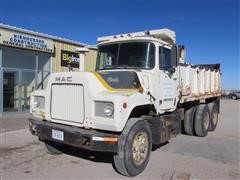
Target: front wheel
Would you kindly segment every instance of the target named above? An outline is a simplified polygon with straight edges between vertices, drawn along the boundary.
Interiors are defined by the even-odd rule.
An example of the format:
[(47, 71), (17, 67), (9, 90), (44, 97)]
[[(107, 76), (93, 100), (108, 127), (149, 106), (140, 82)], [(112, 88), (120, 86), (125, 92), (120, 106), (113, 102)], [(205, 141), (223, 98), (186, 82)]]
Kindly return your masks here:
[(140, 120), (133, 124), (134, 125), (128, 124), (127, 126), (120, 137), (118, 147), (118, 154), (114, 156), (114, 164), (118, 172), (123, 175), (128, 176), (135, 176), (141, 173), (145, 168), (147, 166), (152, 148), (152, 139), (151, 130), (148, 123), (142, 120)]
[(39, 140), (41, 146), (43, 150), (49, 154), (54, 155), (58, 155), (63, 153), (59, 150), (60, 146), (56, 145), (55, 145), (52, 143), (47, 141)]

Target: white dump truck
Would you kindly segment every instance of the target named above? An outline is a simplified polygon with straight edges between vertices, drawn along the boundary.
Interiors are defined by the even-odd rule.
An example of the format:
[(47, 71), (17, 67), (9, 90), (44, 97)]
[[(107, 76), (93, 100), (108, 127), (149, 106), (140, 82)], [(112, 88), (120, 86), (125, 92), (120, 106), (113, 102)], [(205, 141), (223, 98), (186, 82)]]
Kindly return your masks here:
[(153, 146), (159, 146), (182, 132), (188, 135), (202, 137), (207, 136), (208, 131), (214, 131), (217, 126), (221, 93), (220, 80), (220, 64), (193, 65), (185, 63), (185, 51), (184, 46), (176, 45), (176, 37), (174, 31), (167, 29), (160, 29), (101, 37), (98, 38), (98, 52), (95, 72), (69, 72), (53, 73), (50, 77), (46, 89), (33, 92), (31, 96), (31, 112), (33, 116), (29, 121), (31, 134), (38, 136), (40, 142), (48, 153), (55, 154), (60, 154), (63, 147), (75, 146), (79, 151), (83, 149), (93, 151), (108, 152), (113, 155), (113, 163), (119, 173), (126, 176), (136, 176), (144, 170), (148, 163)]

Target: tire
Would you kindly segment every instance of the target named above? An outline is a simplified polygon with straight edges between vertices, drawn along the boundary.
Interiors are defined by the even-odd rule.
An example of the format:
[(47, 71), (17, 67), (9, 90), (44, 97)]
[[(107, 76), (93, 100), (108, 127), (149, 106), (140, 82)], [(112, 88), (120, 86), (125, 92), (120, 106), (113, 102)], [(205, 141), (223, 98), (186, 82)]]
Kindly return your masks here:
[(237, 99), (236, 95), (232, 95), (232, 100), (236, 100)]
[[(121, 174), (125, 176), (135, 176), (139, 174), (144, 170), (147, 165), (149, 161), (150, 155), (152, 148), (152, 135), (150, 127), (148, 123), (142, 120), (140, 120), (132, 124), (131, 122), (127, 124), (125, 128), (120, 137), (118, 144), (118, 154), (114, 156), (114, 164), (117, 171)], [(131, 121), (131, 119), (128, 120)]]
[(216, 129), (218, 121), (218, 111), (217, 104), (213, 102), (212, 102), (208, 104), (210, 114), (210, 118), (209, 131), (214, 131)]
[(188, 135), (194, 135), (194, 128), (193, 126), (194, 116), (196, 108), (197, 107), (193, 106), (192, 107), (186, 110), (185, 109), (184, 118), (184, 132)]
[(41, 146), (43, 150), (49, 154), (54, 155), (58, 155), (63, 153), (58, 149), (60, 147), (56, 145), (52, 145), (54, 144), (46, 141), (40, 140), (39, 141)]
[(198, 104), (196, 111), (194, 121), (194, 126), (195, 132), (197, 136), (202, 137), (207, 136), (210, 122), (210, 115), (208, 106), (205, 104), (200, 104), (199, 106)]

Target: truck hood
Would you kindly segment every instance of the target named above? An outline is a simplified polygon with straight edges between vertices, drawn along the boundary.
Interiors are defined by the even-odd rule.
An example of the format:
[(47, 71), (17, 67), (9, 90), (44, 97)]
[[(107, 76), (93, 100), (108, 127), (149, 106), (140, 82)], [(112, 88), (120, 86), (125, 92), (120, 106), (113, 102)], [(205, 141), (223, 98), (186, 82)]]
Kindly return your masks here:
[(137, 73), (134, 71), (129, 71), (122, 70), (120, 71), (112, 71), (90, 72), (69, 72), (53, 73), (50, 77), (49, 81), (49, 85), (54, 84), (82, 84), (84, 87), (84, 89), (94, 94), (101, 92), (105, 92), (120, 93), (124, 95), (128, 95), (135, 92), (138, 92), (141, 87), (141, 84), (138, 77)]

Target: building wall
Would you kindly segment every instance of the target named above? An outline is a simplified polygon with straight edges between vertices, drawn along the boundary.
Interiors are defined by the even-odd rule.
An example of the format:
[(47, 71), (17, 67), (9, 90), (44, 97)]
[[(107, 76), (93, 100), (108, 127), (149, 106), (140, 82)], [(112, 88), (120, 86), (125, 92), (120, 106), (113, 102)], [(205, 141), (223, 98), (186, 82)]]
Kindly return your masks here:
[(91, 49), (90, 50), (87, 54), (86, 52), (85, 59), (85, 71), (87, 71), (91, 72), (95, 71), (96, 60), (97, 54), (97, 50)]
[[(61, 50), (72, 52), (69, 56), (70, 57), (76, 53), (76, 49), (85, 45), (71, 40), (65, 40), (54, 36), (46, 35), (17, 28), (15, 27), (0, 25), (0, 117), (4, 107), (6, 111), (10, 110), (16, 110), (21, 111), (29, 108), (30, 93), (37, 89), (43, 89), (46, 87), (49, 75), (53, 72), (60, 72), (69, 71), (68, 67), (61, 66)], [(91, 47), (85, 55), (84, 66), (84, 71), (94, 71), (96, 62), (97, 50)], [(78, 58), (73, 57), (73, 65), (78, 66)], [(74, 71), (79, 71), (79, 68), (73, 68)], [(65, 60), (65, 64), (69, 62)]]
[[(52, 67), (52, 71), (55, 72), (69, 71), (68, 67), (65, 67), (61, 66), (61, 50), (72, 51), (70, 52), (75, 52), (77, 48), (81, 47), (79, 46), (74, 45), (70, 44), (66, 44), (65, 42), (62, 42), (54, 41), (55, 48), (55, 52), (53, 58)], [(90, 49), (90, 51), (86, 53), (85, 58), (84, 70), (87, 71), (94, 71), (95, 67), (96, 59), (96, 50), (92, 49)], [(78, 71), (80, 69), (76, 68), (73, 68), (74, 71)]]

